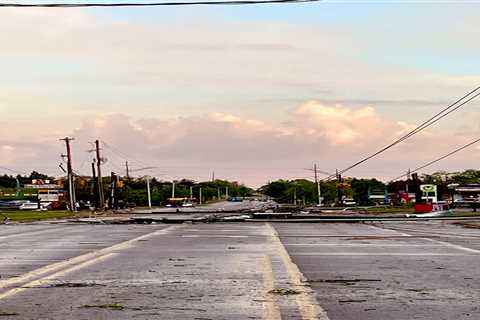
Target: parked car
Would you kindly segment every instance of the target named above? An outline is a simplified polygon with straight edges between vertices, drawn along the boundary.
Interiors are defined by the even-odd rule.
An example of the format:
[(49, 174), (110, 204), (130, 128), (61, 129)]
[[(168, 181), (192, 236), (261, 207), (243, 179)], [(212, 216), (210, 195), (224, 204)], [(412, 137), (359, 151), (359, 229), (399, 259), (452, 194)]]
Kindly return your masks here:
[(342, 205), (347, 206), (356, 206), (357, 204), (355, 200), (350, 198), (347, 198), (342, 200)]
[(21, 210), (37, 210), (41, 208), (41, 205), (39, 208), (39, 204), (36, 202), (26, 202), (22, 204), (21, 204), (19, 208)]

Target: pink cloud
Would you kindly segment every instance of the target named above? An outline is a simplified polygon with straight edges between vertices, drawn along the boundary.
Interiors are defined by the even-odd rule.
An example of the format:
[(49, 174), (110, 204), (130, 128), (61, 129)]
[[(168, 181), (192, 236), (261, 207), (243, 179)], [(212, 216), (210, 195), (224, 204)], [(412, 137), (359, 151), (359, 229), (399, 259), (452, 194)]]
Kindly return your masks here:
[[(317, 162), (323, 170), (331, 171), (345, 167), (364, 155), (376, 150), (415, 126), (402, 122), (395, 122), (381, 115), (372, 107), (352, 107), (344, 105), (327, 105), (313, 101), (296, 106), (289, 115), (292, 119), (282, 124), (241, 117), (226, 113), (210, 113), (189, 117), (137, 119), (123, 114), (108, 114), (84, 118), (79, 127), (68, 135), (75, 137), (72, 147), (75, 167), (78, 172), (88, 174), (92, 154), (86, 151), (91, 148), (91, 142), (97, 138), (116, 148), (121, 154), (104, 146), (102, 151), (108, 160), (104, 172), (114, 171), (122, 174), (125, 160), (129, 160), (133, 169), (151, 165), (159, 167), (149, 173), (168, 179), (185, 177), (200, 180), (208, 179), (213, 169), (218, 177), (241, 181), (257, 187), (269, 180), (281, 178), (310, 178), (305, 168)], [(468, 141), (470, 137), (441, 135), (433, 133), (418, 135), (351, 173), (362, 176), (374, 176), (387, 179), (410, 167), (414, 167)], [(55, 139), (47, 141), (44, 137), (31, 137), (29, 144), (11, 140), (0, 143), (3, 152), (0, 165), (13, 166), (24, 171), (35, 169), (58, 175), (62, 173), (58, 170), (59, 154), (64, 152), (62, 143)], [(480, 156), (478, 149), (472, 149), (468, 157), (460, 155), (451, 162), (445, 162), (446, 167), (468, 166)]]

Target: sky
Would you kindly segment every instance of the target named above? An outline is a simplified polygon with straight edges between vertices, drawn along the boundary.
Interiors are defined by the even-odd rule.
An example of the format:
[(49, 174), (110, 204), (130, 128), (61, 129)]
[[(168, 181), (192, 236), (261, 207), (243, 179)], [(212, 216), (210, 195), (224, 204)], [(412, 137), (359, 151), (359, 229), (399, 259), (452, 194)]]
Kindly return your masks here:
[[(480, 84), (478, 15), (480, 11), (480, 1), (326, 1), (314, 3), (218, 7), (170, 7), (71, 9), (0, 9), (0, 173), (40, 171), (56, 176), (63, 175), (58, 166), (65, 148), (60, 138), (72, 136), (73, 166), (78, 174), (89, 174), (91, 141), (101, 140), (106, 161), (104, 171), (125, 172), (125, 160), (129, 162), (135, 176), (152, 175), (165, 180), (188, 178), (200, 181), (210, 179), (213, 170), (217, 178), (235, 180), (256, 187), (279, 178), (313, 178), (310, 169), (315, 162), (322, 171), (331, 172), (345, 167), (394, 140)], [(373, 177), (386, 181), (480, 137), (480, 102), (472, 102), (420, 134), (348, 173), (352, 176)], [(475, 146), (425, 170), (426, 173), (441, 170), (453, 171), (479, 167), (480, 149)]]

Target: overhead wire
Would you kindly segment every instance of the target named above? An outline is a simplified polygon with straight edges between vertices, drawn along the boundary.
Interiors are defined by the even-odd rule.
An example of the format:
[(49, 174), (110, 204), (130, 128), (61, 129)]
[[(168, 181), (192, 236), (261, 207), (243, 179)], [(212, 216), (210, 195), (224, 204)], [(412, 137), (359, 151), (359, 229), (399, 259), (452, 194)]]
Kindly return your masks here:
[[(410, 170), (411, 174), (419, 171), (436, 163), (457, 153), (479, 142), (480, 142), (480, 138), (479, 138), (463, 146), (458, 148), (453, 151), (446, 154), (445, 155), (438, 158), (416, 168), (412, 170)], [(390, 182), (392, 182), (401, 178), (408, 176), (408, 173), (407, 173), (390, 180)]]
[(2, 166), (0, 166), (0, 169), (3, 170), (13, 173), (21, 175), (27, 175), (27, 173), (25, 172), (19, 171), (12, 169)]
[[(388, 145), (347, 167), (339, 171), (338, 170), (338, 174), (342, 174), (362, 164), (384, 152), (390, 149), (400, 143), (429, 127), (453, 112), (462, 107), (476, 98), (480, 95), (480, 85), (473, 90), (469, 92), (453, 103), (443, 109), (422, 123), (414, 129), (409, 132)], [(330, 180), (337, 175), (332, 175), (322, 180)]]
[(137, 164), (140, 164), (144, 166), (153, 166), (150, 164), (145, 162), (130, 156), (125, 153), (124, 153), (117, 148), (116, 148), (102, 140), (101, 143), (102, 141), (103, 146), (107, 147), (108, 149), (114, 153), (115, 153), (120, 157), (127, 161), (137, 162)]
[(42, 3), (38, 4), (30, 3), (0, 3), (0, 8), (74, 8), (103, 7), (148, 7), (171, 6), (182, 6), (205, 5), (244, 5), (267, 4), (298, 3), (318, 2), (322, 0), (240, 0), (236, 1), (226, 0), (216, 0), (212, 1), (181, 1), (159, 2), (154, 2), (142, 3), (138, 2), (112, 3)]

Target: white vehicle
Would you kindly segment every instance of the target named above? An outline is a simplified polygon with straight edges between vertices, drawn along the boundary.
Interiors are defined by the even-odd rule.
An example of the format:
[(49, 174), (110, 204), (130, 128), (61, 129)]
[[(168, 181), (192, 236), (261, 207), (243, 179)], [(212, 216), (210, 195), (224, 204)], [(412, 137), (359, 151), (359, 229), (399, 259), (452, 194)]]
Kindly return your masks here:
[(39, 204), (35, 202), (26, 202), (22, 204), (21, 204), (19, 208), (21, 210), (36, 210), (40, 209), (42, 207), (39, 208)]
[(343, 205), (348, 206), (356, 206), (357, 204), (354, 199), (350, 198), (345, 198), (342, 202)]

